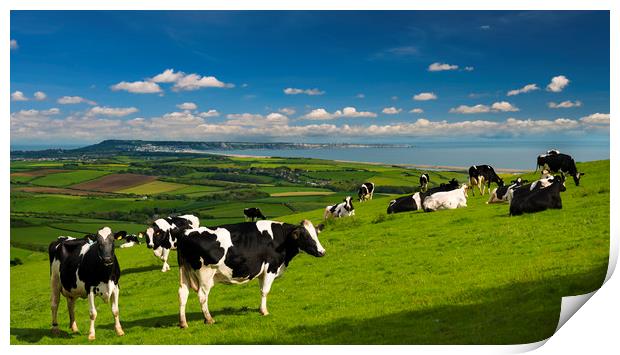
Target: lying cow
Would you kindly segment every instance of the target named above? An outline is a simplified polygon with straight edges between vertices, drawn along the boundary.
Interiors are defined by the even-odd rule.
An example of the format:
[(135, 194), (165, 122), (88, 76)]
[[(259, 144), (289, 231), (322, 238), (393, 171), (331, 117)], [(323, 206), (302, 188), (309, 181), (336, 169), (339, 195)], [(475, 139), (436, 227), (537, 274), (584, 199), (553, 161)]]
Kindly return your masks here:
[(555, 154), (540, 155), (537, 159), (537, 166), (536, 171), (539, 167), (543, 167), (547, 166), (549, 171), (553, 173), (561, 172), (572, 176), (576, 186), (579, 186), (580, 178), (586, 174), (582, 172), (578, 172), (574, 159), (569, 155), (557, 152), (559, 153)]
[(324, 213), (324, 219), (330, 218), (330, 216), (338, 218), (343, 217), (351, 216), (355, 215), (355, 212), (351, 197), (347, 196), (341, 203), (335, 205), (331, 205), (326, 207)]
[(178, 241), (178, 260), (180, 272), (179, 303), (179, 327), (188, 328), (185, 311), (190, 288), (197, 291), (206, 323), (211, 324), (215, 322), (208, 309), (208, 298), (210, 290), (216, 282), (240, 285), (258, 277), (261, 294), (260, 314), (268, 315), (267, 298), (274, 279), (281, 275), (292, 260), (301, 250), (315, 257), (325, 256), (325, 250), (317, 238), (323, 226), (314, 227), (310, 221), (304, 220), (298, 225), (272, 221), (247, 222), (210, 228), (203, 227), (186, 230)]
[(422, 202), (421, 197), (419, 192), (398, 198), (390, 201), (387, 210), (387, 214), (398, 213), (403, 212), (414, 211), (422, 209)]
[(90, 314), (89, 340), (95, 340), (95, 322), (97, 315), (95, 304), (95, 296), (101, 296), (106, 303), (112, 300), (111, 307), (115, 323), (114, 329), (119, 336), (124, 335), (120, 322), (118, 305), (119, 291), (120, 268), (114, 252), (114, 237), (109, 227), (104, 227), (97, 232), (95, 242), (91, 244), (86, 238), (76, 239), (69, 237), (60, 237), (49, 245), (48, 249), (50, 264), (51, 308), (52, 314), (52, 333), (59, 334), (57, 312), (61, 294), (66, 297), (68, 306), (70, 329), (75, 333), (79, 331), (75, 319), (74, 306), (76, 298), (88, 298)]
[(370, 182), (364, 182), (360, 187), (358, 191), (358, 198), (359, 202), (363, 202), (367, 200), (372, 200), (375, 187), (374, 183)]
[(509, 201), (509, 193), (513, 190), (519, 187), (528, 181), (523, 179), (519, 177), (511, 182), (511, 185), (506, 185), (496, 188), (492, 190), (491, 195), (489, 199), (486, 203), (488, 204), (493, 203), (500, 203)]
[(243, 212), (245, 216), (246, 222), (248, 218), (252, 221), (258, 220), (259, 217), (263, 220), (267, 219), (266, 218), (262, 213), (259, 208), (255, 208), (253, 207), (251, 208), (245, 208)]
[(536, 189), (515, 195), (510, 204), (510, 208), (509, 213), (511, 216), (520, 215), (524, 213), (532, 213), (546, 210), (547, 209), (562, 209), (562, 202), (560, 192), (566, 191), (565, 184), (565, 179), (561, 176), (556, 176), (548, 187)]
[(547, 176), (528, 184), (523, 184), (514, 188), (508, 190), (506, 196), (506, 200), (510, 203), (515, 196), (527, 193), (531, 191), (537, 190), (545, 188), (549, 186), (554, 182), (555, 176), (551, 175)]
[(435, 193), (428, 197), (424, 199), (423, 204), (424, 209), (426, 212), (430, 212), (442, 209), (455, 209), (461, 207), (467, 207), (467, 192), (468, 188), (469, 188), (467, 184), (463, 184), (460, 188), (455, 190)]
[(475, 191), (474, 186), (477, 186), (481, 195), (484, 195), (485, 187), (490, 191), (491, 183), (495, 182), (499, 187), (504, 185), (503, 181), (495, 172), (493, 168), (489, 165), (474, 165), (469, 168), (469, 178), (470, 188), (472, 192), (472, 195), (475, 195)]
[(420, 183), (420, 190), (421, 192), (425, 192), (426, 191), (428, 187), (428, 183), (430, 182), (430, 178), (428, 174), (427, 173), (423, 173), (420, 177), (419, 181)]
[(171, 269), (167, 261), (171, 249), (176, 249), (176, 242), (178, 235), (187, 229), (198, 228), (199, 226), (199, 221), (198, 217), (191, 215), (182, 215), (184, 216), (160, 218), (154, 221), (150, 227), (148, 227), (144, 234), (146, 235), (147, 248), (152, 249), (155, 256), (161, 259), (164, 263), (161, 271), (165, 272)]
[(127, 248), (132, 247), (137, 244), (141, 244), (142, 232), (137, 235), (133, 234), (129, 234), (128, 235), (126, 231), (120, 231), (116, 233), (115, 234), (115, 240), (122, 240), (126, 241), (124, 243), (120, 245), (120, 248)]

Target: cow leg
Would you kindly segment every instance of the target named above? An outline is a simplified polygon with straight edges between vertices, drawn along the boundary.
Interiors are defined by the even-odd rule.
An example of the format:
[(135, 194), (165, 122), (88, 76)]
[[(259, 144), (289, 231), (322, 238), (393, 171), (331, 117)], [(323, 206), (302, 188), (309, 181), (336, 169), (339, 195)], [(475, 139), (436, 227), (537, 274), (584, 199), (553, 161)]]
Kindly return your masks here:
[(90, 289), (88, 296), (89, 307), (90, 319), (90, 325), (88, 339), (92, 341), (93, 340), (95, 340), (95, 321), (97, 317), (97, 312), (95, 304), (95, 293), (91, 290)]
[(60, 294), (60, 286), (61, 288), (59, 274), (52, 272), (50, 280), (51, 298), (50, 298), (52, 317), (52, 334), (59, 334), (60, 332), (58, 326), (57, 317), (57, 313), (59, 304)]
[(210, 290), (214, 284), (214, 276), (217, 269), (214, 269), (203, 266), (199, 271), (200, 279), (200, 284), (199, 286), (198, 295), (201, 306), (202, 311), (205, 318), (205, 323), (211, 324), (216, 323), (210, 314), (208, 307), (208, 298)]
[(119, 308), (118, 304), (119, 296), (120, 289), (119, 289), (118, 285), (115, 285), (112, 291), (112, 300), (111, 309), (114, 319), (115, 324), (114, 327), (116, 332), (118, 336), (123, 336), (124, 332), (121, 326), (119, 316)]
[(477, 181), (474, 177), (470, 177), (469, 183), (470, 189), (472, 192), (472, 196), (475, 196), (475, 185), (477, 185)]
[(161, 272), (166, 272), (170, 270), (170, 267), (167, 261), (170, 251), (170, 249), (165, 248), (162, 250), (162, 254), (161, 258), (163, 261), (164, 262)]
[(75, 319), (74, 304), (75, 306), (75, 298), (68, 297), (67, 300), (67, 304), (69, 316), (70, 323), (69, 325), (72, 332), (75, 333), (79, 332)]
[(271, 286), (277, 274), (273, 273), (265, 272), (259, 279), (259, 284), (261, 291), (261, 303), (259, 311), (261, 315), (265, 316), (269, 314), (267, 307), (267, 296), (270, 291)]
[(186, 305), (189, 293), (189, 281), (186, 276), (186, 272), (184, 270), (184, 266), (180, 265), (179, 268), (179, 281), (180, 283), (178, 292), (179, 300), (179, 324), (180, 328), (187, 328), (188, 326), (186, 319), (185, 308), (186, 310)]

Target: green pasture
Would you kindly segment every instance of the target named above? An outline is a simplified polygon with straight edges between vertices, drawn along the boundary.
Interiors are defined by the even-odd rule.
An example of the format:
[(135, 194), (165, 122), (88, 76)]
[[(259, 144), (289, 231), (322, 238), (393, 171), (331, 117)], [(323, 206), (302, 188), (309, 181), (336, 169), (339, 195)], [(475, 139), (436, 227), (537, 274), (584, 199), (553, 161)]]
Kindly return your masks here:
[(117, 191), (116, 192), (120, 193), (131, 194), (135, 194), (152, 195), (162, 193), (166, 193), (188, 187), (187, 185), (156, 180), (144, 184), (129, 188)]
[(91, 170), (77, 170), (75, 171), (51, 174), (34, 179), (30, 181), (33, 185), (56, 187), (64, 187), (95, 179), (111, 173), (109, 171)]

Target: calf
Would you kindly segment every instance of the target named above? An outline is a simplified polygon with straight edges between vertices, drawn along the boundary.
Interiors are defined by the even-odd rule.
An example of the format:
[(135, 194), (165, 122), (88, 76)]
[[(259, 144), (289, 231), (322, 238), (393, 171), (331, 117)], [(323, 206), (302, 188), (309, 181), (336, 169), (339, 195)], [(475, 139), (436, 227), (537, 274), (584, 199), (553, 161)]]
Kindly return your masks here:
[(140, 238), (142, 238), (142, 232), (137, 235), (133, 234), (129, 234), (128, 235), (126, 231), (120, 231), (116, 233), (115, 234), (115, 239), (118, 240), (122, 240), (126, 241), (124, 243), (120, 245), (120, 248), (127, 248), (132, 247), (137, 244), (141, 244)]
[(489, 199), (486, 203), (494, 203), (509, 202), (509, 192), (519, 187), (524, 183), (528, 181), (523, 179), (519, 177), (511, 182), (511, 185), (506, 186), (506, 185), (493, 189), (493, 190)]
[(477, 186), (481, 194), (484, 195), (485, 188), (485, 184), (488, 189), (490, 194), (490, 187), (492, 182), (496, 182), (499, 187), (504, 185), (503, 181), (495, 172), (493, 168), (489, 165), (474, 165), (469, 168), (469, 177), (470, 187), (472, 191), (472, 195), (475, 195), (475, 191), (473, 187)]
[(562, 207), (560, 192), (566, 191), (564, 178), (561, 176), (556, 176), (548, 187), (544, 188), (536, 189), (515, 195), (510, 204), (509, 214), (512, 216), (536, 212), (543, 211), (549, 208), (554, 209), (561, 209)]
[(430, 212), (435, 211), (441, 209), (455, 209), (461, 207), (467, 207), (467, 192), (468, 188), (469, 188), (467, 184), (463, 184), (459, 189), (448, 191), (442, 192), (438, 192), (426, 198), (423, 202), (423, 207), (426, 212)]
[(250, 208), (245, 208), (244, 211), (243, 211), (247, 222), (248, 217), (251, 221), (254, 221), (260, 218), (263, 220), (267, 219), (266, 218), (262, 213), (259, 208), (255, 208), (254, 207)]
[(580, 178), (586, 174), (582, 172), (578, 172), (574, 159), (569, 155), (557, 152), (557, 154), (552, 154), (542, 155), (538, 156), (537, 160), (537, 164), (536, 171), (539, 167), (543, 167), (547, 166), (549, 171), (553, 173), (562, 172), (571, 176), (572, 176), (576, 186), (579, 186)]
[(375, 187), (374, 183), (370, 182), (364, 182), (360, 187), (358, 191), (358, 198), (359, 202), (363, 202), (367, 200), (372, 200)]
[(111, 307), (115, 322), (115, 330), (118, 336), (124, 335), (119, 318), (119, 310), (118, 306), (119, 292), (120, 267), (114, 253), (114, 238), (110, 227), (104, 227), (97, 232), (95, 243), (90, 243), (86, 238), (76, 239), (69, 237), (60, 237), (49, 245), (48, 249), (50, 264), (51, 308), (52, 314), (52, 333), (59, 334), (57, 316), (60, 294), (66, 297), (69, 315), (70, 327), (74, 333), (78, 331), (74, 313), (74, 306), (76, 298), (88, 298), (90, 310), (90, 326), (88, 340), (95, 340), (95, 322), (97, 315), (95, 304), (95, 296), (101, 296), (106, 303), (112, 300)]
[(420, 181), (419, 179), (420, 185), (420, 190), (421, 192), (425, 192), (427, 190), (430, 179), (429, 175), (427, 173), (423, 173), (420, 177)]
[(198, 217), (191, 215), (182, 215), (184, 216), (160, 218), (153, 222), (151, 226), (147, 228), (144, 234), (146, 235), (147, 248), (152, 249), (155, 256), (161, 259), (164, 263), (161, 271), (165, 272), (171, 269), (167, 261), (171, 249), (176, 249), (176, 242), (178, 235), (187, 229), (198, 228), (199, 226), (199, 221)]
[(326, 207), (324, 213), (324, 220), (331, 216), (337, 218), (342, 217), (351, 216), (355, 215), (354, 207), (350, 196), (348, 196), (340, 203), (335, 205), (331, 205)]
[(206, 323), (212, 324), (215, 322), (208, 309), (208, 298), (210, 290), (216, 282), (231, 284), (243, 284), (258, 277), (261, 295), (260, 312), (263, 316), (268, 314), (267, 297), (274, 279), (282, 274), (291, 261), (301, 250), (315, 257), (325, 256), (325, 250), (319, 242), (318, 235), (322, 228), (321, 224), (315, 228), (310, 221), (305, 220), (298, 225), (272, 221), (261, 221), (219, 226), (211, 229), (204, 227), (186, 230), (178, 241), (178, 256), (180, 285), (179, 290), (179, 324), (181, 328), (188, 328), (185, 311), (190, 288), (197, 291)]
[(418, 193), (397, 198), (398, 199), (391, 200), (387, 209), (387, 214), (397, 213), (411, 211), (415, 211), (422, 208), (422, 204), (421, 197), (419, 191)]

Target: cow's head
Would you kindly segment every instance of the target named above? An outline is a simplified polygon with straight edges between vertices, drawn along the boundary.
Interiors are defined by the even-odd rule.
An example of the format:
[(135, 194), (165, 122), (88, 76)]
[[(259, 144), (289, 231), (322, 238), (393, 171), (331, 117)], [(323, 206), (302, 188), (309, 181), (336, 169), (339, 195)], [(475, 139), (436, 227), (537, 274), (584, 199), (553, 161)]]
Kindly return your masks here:
[(559, 175), (554, 176), (553, 182), (559, 184), (561, 184), (560, 189), (561, 192), (566, 191), (565, 182), (565, 175), (562, 173)]
[(573, 179), (575, 183), (576, 186), (579, 186), (580, 180), (580, 178), (586, 173), (581, 172), (577, 172), (577, 173), (573, 175)]
[(146, 239), (147, 248), (154, 249), (158, 248), (161, 243), (162, 239), (166, 238), (166, 233), (167, 232), (158, 227), (152, 226), (147, 228), (144, 234)]
[(322, 223), (315, 228), (310, 220), (303, 220), (298, 227), (294, 229), (291, 236), (296, 241), (298, 248), (307, 253), (316, 257), (321, 257), (325, 255), (325, 250), (318, 239), (318, 235), (323, 228)]
[(351, 211), (354, 209), (352, 202), (352, 200), (351, 196), (347, 196), (343, 201), (345, 202), (345, 209), (350, 212)]
[(105, 266), (109, 266), (113, 265), (114, 261), (114, 235), (109, 227), (104, 227), (98, 231), (97, 236), (96, 234), (97, 253), (99, 257), (103, 262)]

